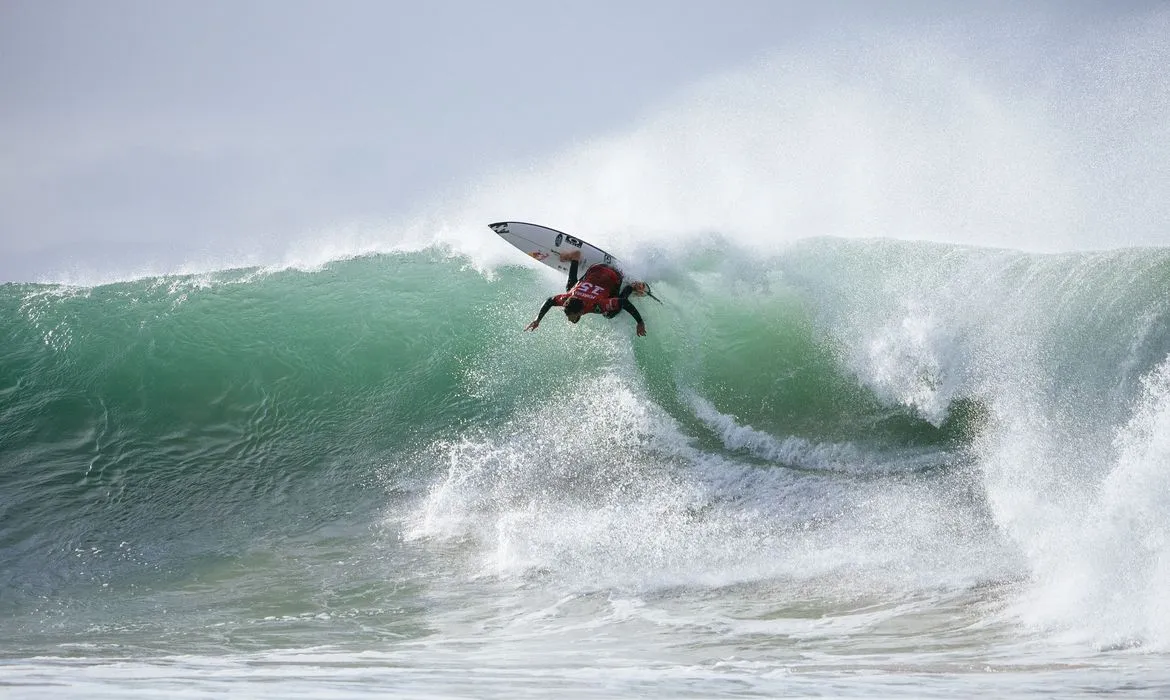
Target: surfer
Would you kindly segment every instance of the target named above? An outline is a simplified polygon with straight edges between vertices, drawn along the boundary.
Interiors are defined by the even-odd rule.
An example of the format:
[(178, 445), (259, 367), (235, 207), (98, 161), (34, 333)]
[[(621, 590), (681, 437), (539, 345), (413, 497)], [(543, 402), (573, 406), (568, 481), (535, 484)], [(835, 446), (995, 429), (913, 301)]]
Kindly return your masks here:
[(553, 306), (563, 307), (566, 318), (572, 323), (576, 324), (584, 313), (599, 313), (610, 319), (615, 318), (624, 309), (635, 319), (637, 336), (646, 336), (645, 324), (638, 311), (628, 298), (632, 293), (639, 296), (649, 293), (644, 282), (636, 282), (622, 286), (623, 276), (616, 268), (605, 264), (595, 264), (588, 268), (580, 281), (577, 276), (581, 254), (578, 250), (565, 254), (560, 254), (561, 261), (570, 261), (569, 275), (565, 293), (552, 296), (546, 300), (535, 320), (526, 327), (526, 331), (536, 330), (545, 315)]

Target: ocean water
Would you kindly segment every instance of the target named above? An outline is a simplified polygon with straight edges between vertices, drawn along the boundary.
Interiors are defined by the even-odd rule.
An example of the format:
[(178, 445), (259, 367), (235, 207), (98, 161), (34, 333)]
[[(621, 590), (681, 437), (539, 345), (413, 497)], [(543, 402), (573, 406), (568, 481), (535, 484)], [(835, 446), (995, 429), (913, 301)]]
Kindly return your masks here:
[(875, 697), (1061, 697), (1115, 693), (1150, 698), (1170, 695), (1170, 247), (1045, 254), (945, 243), (811, 237), (761, 253), (713, 233), (637, 253), (665, 304), (639, 301), (650, 335), (637, 339), (629, 316), (567, 324), (554, 311), (536, 333), (521, 331), (559, 281), (521, 258), (485, 267), (450, 245), (348, 257), (312, 267), (227, 269), (79, 286), (20, 283), (0, 288), (0, 695), (24, 698), (95, 697)]
[[(234, 235), (230, 228), (186, 241), (176, 213), (149, 207), (106, 241), (99, 235), (0, 290), (0, 698), (277, 698), (1170, 697), (1170, 129), (1170, 12), (1155, 3), (1062, 3), (1014, 8), (957, 8), (950, 21), (881, 29), (854, 21), (796, 38), (751, 65), (705, 79), (624, 124), (535, 162), (502, 161), (402, 220)], [(564, 280), (498, 240), (488, 222), (523, 218), (579, 235), (619, 256), (665, 302), (637, 301), (650, 333), (638, 339), (629, 316), (568, 324), (554, 311), (534, 334), (522, 330)], [(125, 148), (150, 161), (166, 124), (150, 113), (141, 143), (127, 126)], [(202, 151), (176, 142), (173, 167), (210, 172)], [(14, 186), (52, 198), (50, 182), (19, 171)], [(499, 118), (533, 103), (520, 98), (485, 105)], [(248, 149), (246, 130), (222, 139)], [(468, 171), (488, 156), (465, 153)]]

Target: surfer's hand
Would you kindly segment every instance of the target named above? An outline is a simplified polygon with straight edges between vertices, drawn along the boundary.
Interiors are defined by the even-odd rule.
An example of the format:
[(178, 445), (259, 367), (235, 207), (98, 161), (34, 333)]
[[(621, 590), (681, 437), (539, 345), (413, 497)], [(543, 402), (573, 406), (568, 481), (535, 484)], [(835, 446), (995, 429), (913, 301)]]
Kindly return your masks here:
[(636, 332), (637, 336), (646, 336), (646, 329), (644, 323), (638, 323), (636, 327)]
[(539, 321), (532, 321), (525, 329), (525, 331), (532, 331), (536, 330), (539, 326)]

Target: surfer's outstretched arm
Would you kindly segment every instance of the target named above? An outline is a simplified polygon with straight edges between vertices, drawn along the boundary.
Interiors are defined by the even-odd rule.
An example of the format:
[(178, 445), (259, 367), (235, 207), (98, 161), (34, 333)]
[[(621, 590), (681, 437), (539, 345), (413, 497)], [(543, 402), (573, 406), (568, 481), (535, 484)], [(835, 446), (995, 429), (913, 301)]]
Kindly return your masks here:
[(549, 297), (540, 310), (536, 319), (525, 328), (526, 331), (534, 330), (538, 328), (540, 322), (549, 310), (555, 303), (555, 297)]
[(643, 320), (635, 306), (626, 298), (622, 298), (622, 308), (630, 314), (636, 320), (636, 332), (638, 336), (642, 336), (646, 335), (645, 325)]

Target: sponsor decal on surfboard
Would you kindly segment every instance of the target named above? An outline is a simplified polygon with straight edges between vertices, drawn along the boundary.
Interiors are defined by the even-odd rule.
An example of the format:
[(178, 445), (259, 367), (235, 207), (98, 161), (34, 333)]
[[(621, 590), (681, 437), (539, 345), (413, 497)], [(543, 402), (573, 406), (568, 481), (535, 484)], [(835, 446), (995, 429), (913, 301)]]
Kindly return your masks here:
[[(566, 252), (565, 248), (571, 247), (583, 271), (593, 265), (602, 264), (610, 266), (621, 272), (622, 265), (614, 256), (575, 236), (540, 225), (523, 222), (495, 222), (488, 225), (495, 233), (531, 258), (560, 271), (565, 272), (569, 271), (569, 262), (560, 257)], [(657, 300), (649, 291), (649, 286), (639, 287), (638, 295), (645, 293)]]

